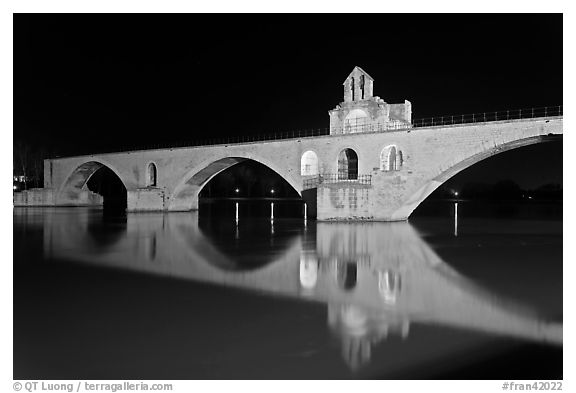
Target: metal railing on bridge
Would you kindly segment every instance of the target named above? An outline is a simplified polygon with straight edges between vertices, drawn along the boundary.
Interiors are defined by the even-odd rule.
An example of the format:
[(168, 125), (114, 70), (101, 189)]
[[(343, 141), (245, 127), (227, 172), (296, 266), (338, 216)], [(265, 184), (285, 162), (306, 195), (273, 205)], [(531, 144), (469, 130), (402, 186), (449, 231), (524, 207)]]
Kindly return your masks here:
[(388, 122), (371, 122), (366, 120), (366, 118), (359, 119), (356, 119), (352, 121), (346, 121), (345, 124), (335, 127), (330, 127), (330, 134), (349, 134), (371, 132), (381, 132), (403, 130), (408, 129), (414, 126), (410, 123), (396, 120)]
[(304, 190), (313, 188), (317, 188), (320, 184), (326, 184), (345, 183), (367, 185), (371, 185), (371, 175), (364, 174), (364, 175), (351, 175), (344, 173), (327, 173), (304, 179), (303, 182), (303, 188)]
[(490, 122), (537, 118), (546, 117), (552, 117), (563, 116), (563, 106), (554, 106), (550, 107), (546, 107), (523, 109), (468, 114), (456, 115), (450, 115), (413, 120), (412, 126), (415, 128), (438, 126), (445, 126), (461, 124)]
[[(344, 125), (337, 129), (339, 135), (357, 132), (385, 132), (398, 131), (437, 126), (448, 126), (462, 124), (537, 118), (563, 116), (563, 106), (546, 107), (510, 110), (458, 115), (450, 115), (435, 117), (416, 119), (411, 123), (395, 122), (384, 124), (359, 124), (350, 126)], [(84, 154), (91, 154), (140, 150), (165, 149), (187, 147), (249, 143), (323, 136), (331, 135), (330, 128), (310, 129), (286, 131), (256, 135), (248, 135), (194, 140), (159, 144), (124, 147), (102, 151), (90, 151)]]

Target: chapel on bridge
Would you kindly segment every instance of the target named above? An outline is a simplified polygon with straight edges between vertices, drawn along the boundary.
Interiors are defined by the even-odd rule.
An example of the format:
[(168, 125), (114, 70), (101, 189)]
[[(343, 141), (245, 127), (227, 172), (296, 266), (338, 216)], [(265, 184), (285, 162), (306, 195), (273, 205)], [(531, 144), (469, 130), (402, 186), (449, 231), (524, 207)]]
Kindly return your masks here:
[(364, 132), (372, 132), (392, 130), (410, 127), (411, 123), (411, 103), (406, 100), (401, 104), (389, 104), (379, 97), (373, 95), (373, 89), (374, 79), (361, 68), (356, 66), (349, 75), (344, 82), (344, 101), (337, 105), (335, 109), (329, 111), (330, 121), (330, 134), (344, 134)]

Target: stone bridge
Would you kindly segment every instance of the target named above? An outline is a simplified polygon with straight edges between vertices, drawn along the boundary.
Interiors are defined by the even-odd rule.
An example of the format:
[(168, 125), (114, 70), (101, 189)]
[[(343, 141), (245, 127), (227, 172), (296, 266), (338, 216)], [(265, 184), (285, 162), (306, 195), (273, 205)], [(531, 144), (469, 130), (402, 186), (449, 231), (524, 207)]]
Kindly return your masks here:
[(121, 179), (127, 191), (127, 210), (131, 212), (144, 211), (184, 211), (197, 209), (199, 192), (212, 178), (231, 166), (246, 160), (253, 160), (269, 167), (289, 183), (317, 213), (318, 220), (376, 220), (389, 221), (406, 220), (415, 208), (442, 183), (464, 169), (493, 155), (512, 149), (549, 140), (563, 134), (563, 119), (562, 115), (525, 119), (503, 120), (424, 127), (411, 127), (411, 103), (388, 104), (378, 97), (372, 96), (372, 78), (357, 66), (344, 83), (344, 101), (330, 112), (330, 135), (255, 142), (100, 154), (44, 160), (44, 188), (15, 195), (15, 205), (77, 206), (102, 203), (102, 198), (88, 190), (87, 182), (96, 171), (105, 165)]

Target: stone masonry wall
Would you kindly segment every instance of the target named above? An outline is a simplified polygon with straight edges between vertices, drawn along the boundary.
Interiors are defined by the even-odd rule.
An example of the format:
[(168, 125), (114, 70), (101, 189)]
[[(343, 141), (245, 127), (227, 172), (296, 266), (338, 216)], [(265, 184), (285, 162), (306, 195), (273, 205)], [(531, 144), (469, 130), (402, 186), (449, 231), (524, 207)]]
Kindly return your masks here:
[(165, 210), (164, 199), (164, 192), (162, 189), (152, 188), (145, 188), (127, 192), (127, 211), (160, 211)]
[(321, 185), (318, 189), (317, 216), (318, 220), (367, 220), (371, 219), (370, 209), (369, 204), (371, 199), (369, 195), (371, 191), (370, 187), (363, 185), (358, 185), (351, 183), (342, 182), (333, 184)]

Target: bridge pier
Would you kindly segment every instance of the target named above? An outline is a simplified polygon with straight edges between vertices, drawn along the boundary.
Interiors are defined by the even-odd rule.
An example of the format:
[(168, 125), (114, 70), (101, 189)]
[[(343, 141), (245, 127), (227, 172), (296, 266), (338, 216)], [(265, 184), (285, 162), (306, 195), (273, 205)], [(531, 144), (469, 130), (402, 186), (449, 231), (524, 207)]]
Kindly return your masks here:
[(302, 198), (306, 204), (306, 218), (310, 219), (317, 218), (317, 188), (302, 190)]
[(135, 190), (131, 190), (127, 191), (127, 205), (126, 212), (132, 212), (157, 211), (162, 211), (166, 209), (165, 194), (163, 189), (152, 187), (148, 187), (144, 188), (139, 188)]
[(355, 179), (320, 183), (318, 187), (318, 201), (317, 205), (319, 221), (402, 221), (407, 220), (414, 207), (404, 208), (405, 201), (418, 180), (414, 177), (408, 176), (408, 170), (402, 169), (391, 172), (385, 172), (375, 169), (368, 175), (363, 175), (361, 180)]
[(25, 190), (20, 192), (16, 192), (13, 194), (14, 206), (55, 206), (54, 193), (52, 189), (36, 188), (31, 189)]
[(199, 194), (201, 187), (196, 185), (192, 185), (188, 184), (181, 192), (171, 198), (170, 196), (167, 197), (165, 203), (165, 210), (178, 212), (179, 211), (193, 211), (198, 210), (199, 202)]
[(369, 220), (374, 219), (374, 214), (371, 210), (370, 205), (370, 194), (374, 194), (370, 186), (364, 186), (359, 184), (349, 183), (345, 181), (337, 183), (318, 186), (317, 215), (317, 219), (321, 221), (338, 220)]
[(20, 207), (33, 206), (103, 206), (103, 198), (102, 196), (87, 189), (78, 190), (75, 192), (70, 192), (58, 195), (54, 189), (50, 188), (35, 188), (13, 193), (14, 206)]

